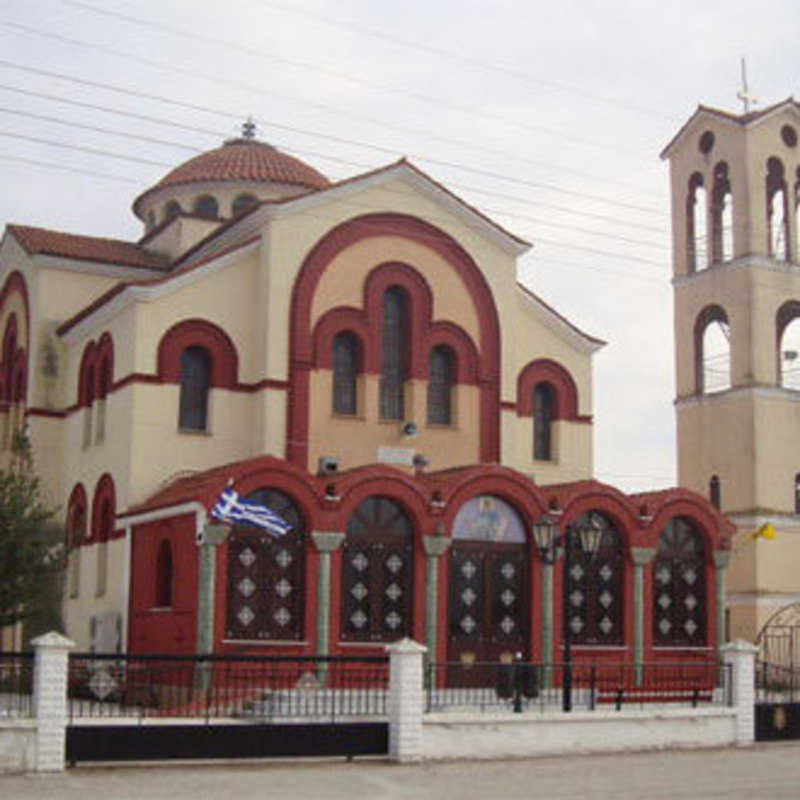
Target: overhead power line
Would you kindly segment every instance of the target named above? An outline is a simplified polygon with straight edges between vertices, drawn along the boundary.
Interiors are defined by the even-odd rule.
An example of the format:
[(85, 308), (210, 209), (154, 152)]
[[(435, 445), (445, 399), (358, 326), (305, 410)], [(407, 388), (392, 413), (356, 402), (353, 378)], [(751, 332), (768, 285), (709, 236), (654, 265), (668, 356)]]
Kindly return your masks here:
[(193, 32), (179, 27), (126, 14), (77, 0), (61, 0), (66, 5), (149, 29), (154, 29), (193, 41), (203, 42), (274, 63), (281, 63), (293, 67), (330, 75), (337, 78), (381, 92), (399, 93), (406, 97), (437, 107), (446, 107), (473, 117), (478, 117), (512, 126), (530, 132), (543, 134), (557, 138), (560, 142), (569, 141), (596, 149), (614, 152), (624, 157), (642, 160), (647, 156), (633, 154), (629, 149), (625, 149), (543, 126), (533, 125), (488, 112), (477, 106), (462, 106), (444, 98), (431, 96), (370, 81), (362, 75), (357, 76), (308, 62), (268, 53), (261, 48), (248, 47), (232, 41)]
[[(665, 212), (648, 207), (617, 200), (612, 200), (603, 196), (564, 188), (554, 184), (517, 178), (497, 172), (459, 164), (455, 162), (429, 158), (423, 155), (412, 154), (410, 157), (417, 161), (460, 170), (472, 174), (500, 180), (519, 185), (567, 195), (664, 218), (669, 217)], [(0, 66), (46, 77), (60, 79), (88, 87), (101, 89), (130, 96), (211, 114), (228, 119), (239, 117), (236, 113), (184, 101), (175, 100), (151, 93), (128, 89), (101, 82), (71, 76), (64, 73), (23, 65), (0, 59)], [(341, 143), (365, 147), (394, 155), (398, 154), (396, 150), (341, 137), (314, 133), (321, 138)], [(291, 130), (300, 134), (309, 132), (258, 119), (259, 124)]]

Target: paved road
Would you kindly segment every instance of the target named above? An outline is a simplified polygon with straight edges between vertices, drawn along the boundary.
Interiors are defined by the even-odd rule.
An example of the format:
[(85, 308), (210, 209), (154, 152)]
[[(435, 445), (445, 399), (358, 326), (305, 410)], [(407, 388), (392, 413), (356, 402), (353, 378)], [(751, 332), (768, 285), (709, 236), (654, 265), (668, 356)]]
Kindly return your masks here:
[(211, 800), (273, 800), (338, 800), (343, 797), (364, 800), (510, 800), (581, 798), (625, 800), (636, 798), (663, 800), (722, 798), (729, 800), (798, 800), (800, 796), (800, 741), (736, 749), (552, 758), (513, 761), (432, 763), (414, 766), (399, 766), (376, 760), (264, 762), (226, 766), (212, 765), (124, 767), (80, 767), (55, 776), (0, 776), (0, 799), (5, 800)]

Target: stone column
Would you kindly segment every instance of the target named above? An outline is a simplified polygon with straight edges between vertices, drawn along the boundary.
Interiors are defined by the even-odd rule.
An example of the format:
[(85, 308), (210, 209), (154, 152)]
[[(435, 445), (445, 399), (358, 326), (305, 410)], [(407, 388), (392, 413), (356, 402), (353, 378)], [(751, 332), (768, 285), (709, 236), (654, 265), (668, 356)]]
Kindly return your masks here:
[(755, 698), (755, 660), (758, 649), (750, 643), (742, 640), (737, 640), (723, 645), (722, 652), (724, 662), (730, 670), (731, 692), (730, 696), (732, 705), (736, 710), (736, 744), (741, 745), (750, 745), (755, 739), (755, 712), (754, 708)]
[(713, 553), (715, 569), (715, 589), (717, 654), (719, 659), (722, 660), (722, 654), (725, 643), (725, 618), (726, 596), (726, 572), (731, 556), (731, 550), (718, 550)]
[(390, 660), (390, 676), (388, 701), (389, 723), (389, 756), (392, 761), (405, 763), (419, 761), (422, 756), (423, 677), (423, 657), (427, 649), (410, 639), (406, 638), (385, 647)]
[(634, 566), (634, 588), (633, 607), (634, 623), (633, 656), (635, 667), (635, 677), (636, 685), (641, 685), (643, 677), (644, 643), (644, 567), (651, 562), (655, 554), (655, 548), (632, 547), (630, 552)]
[[(216, 570), (216, 560), (217, 548), (227, 537), (230, 531), (230, 525), (207, 523), (198, 541), (199, 549), (197, 621), (196, 655), (205, 655), (213, 653)], [(195, 664), (195, 685), (198, 689), (207, 690), (212, 682), (211, 662)]]
[[(318, 553), (317, 587), (316, 640), (316, 654), (320, 656), (327, 656), (329, 652), (330, 608), (330, 577), (331, 553), (335, 552), (341, 545), (345, 537), (345, 533), (315, 531), (310, 535)], [(326, 665), (318, 665), (318, 677), (321, 681), (327, 673)]]
[(55, 772), (64, 770), (67, 715), (67, 692), (68, 652), (76, 645), (72, 641), (55, 632), (50, 632), (31, 641), (35, 651), (33, 695), (34, 715), (36, 722), (35, 768), (36, 772)]
[(437, 650), (438, 596), (438, 574), (439, 558), (448, 550), (452, 540), (448, 537), (437, 535), (423, 536), (423, 546), (426, 557), (426, 603), (425, 634), (428, 657), (429, 661), (435, 661)]
[(541, 611), (542, 615), (541, 626), (541, 660), (545, 666), (542, 677), (544, 688), (549, 688), (551, 681), (551, 671), (550, 666), (553, 662), (553, 587), (554, 563), (542, 559), (541, 566)]

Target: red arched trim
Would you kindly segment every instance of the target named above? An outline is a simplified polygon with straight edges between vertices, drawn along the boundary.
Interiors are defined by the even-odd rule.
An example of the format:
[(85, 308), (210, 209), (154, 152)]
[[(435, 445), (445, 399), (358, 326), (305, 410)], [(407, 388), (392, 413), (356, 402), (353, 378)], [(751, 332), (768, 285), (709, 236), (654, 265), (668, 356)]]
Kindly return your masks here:
[(451, 349), (455, 356), (455, 382), (474, 384), (478, 382), (478, 366), (479, 360), (477, 351), (471, 338), (460, 326), (448, 321), (435, 322), (431, 326), (425, 339), (424, 350), (426, 361), (426, 367), (425, 378), (427, 378), (428, 359), (433, 348), (439, 345), (445, 345)]
[(483, 468), (479, 467), (460, 476), (458, 480), (447, 486), (439, 487), (447, 503), (443, 519), (446, 531), (450, 535), (454, 519), (465, 502), (478, 495), (494, 495), (504, 500), (513, 506), (522, 519), (529, 538), (532, 530), (531, 525), (545, 513), (546, 507), (544, 496), (539, 488), (523, 475), (511, 469), (493, 468), (488, 472)]
[(370, 329), (367, 322), (365, 312), (359, 309), (344, 306), (332, 309), (324, 314), (315, 326), (313, 336), (313, 368), (321, 368), (332, 369), (333, 339), (340, 333), (348, 331), (354, 334), (360, 343), (360, 362), (358, 371), (375, 373), (375, 364), (369, 364), (367, 360), (367, 344), (370, 340)]
[(162, 337), (158, 345), (157, 366), (159, 378), (164, 382), (173, 383), (180, 383), (180, 355), (189, 346), (199, 346), (205, 348), (211, 357), (211, 386), (215, 388), (237, 388), (238, 357), (234, 344), (226, 332), (218, 326), (208, 321), (199, 319), (189, 319), (172, 326)]
[(639, 541), (642, 524), (639, 519), (635, 503), (628, 497), (613, 487), (594, 481), (574, 485), (568, 495), (561, 499), (560, 508), (562, 512), (559, 518), (559, 524), (562, 530), (583, 514), (593, 510), (610, 518), (621, 538), (623, 552), (627, 555), (631, 547), (644, 545)]
[(366, 215), (346, 221), (333, 229), (320, 239), (305, 258), (293, 287), (290, 312), (290, 331), (289, 395), (287, 407), (287, 459), (305, 467), (307, 462), (309, 417), (309, 370), (312, 359), (311, 309), (317, 285), (325, 269), (339, 253), (362, 239), (380, 236), (398, 236), (415, 241), (435, 252), (452, 266), (467, 288), (479, 317), (480, 332), (478, 381), (481, 388), (480, 457), (483, 462), (496, 462), (500, 460), (499, 404), (500, 354), (500, 326), (494, 298), (482, 272), (469, 254), (451, 237), (440, 229), (418, 218), (400, 214), (387, 213)]
[(103, 524), (102, 513), (104, 501), (108, 500), (111, 512), (111, 530), (107, 532), (109, 540), (114, 537), (116, 514), (116, 502), (114, 481), (110, 474), (104, 473), (98, 481), (95, 489), (92, 507), (92, 517), (91, 540), (95, 542), (103, 541)]
[(669, 490), (654, 496), (649, 504), (648, 509), (652, 516), (646, 531), (647, 540), (644, 546), (657, 548), (659, 535), (670, 518), (683, 517), (691, 521), (702, 535), (708, 561), (713, 551), (726, 548), (729, 543), (729, 537), (735, 532), (735, 526), (715, 508), (706, 498), (692, 491), (678, 488)]
[(22, 346), (26, 353), (29, 352), (30, 338), (30, 308), (26, 283), (24, 278), (19, 271), (14, 271), (9, 275), (0, 291), (0, 311), (3, 308), (8, 297), (15, 291), (19, 292), (23, 302), (25, 317), (25, 342)]
[[(96, 397), (97, 373), (97, 346), (94, 341), (90, 341), (85, 347), (82, 357), (79, 371), (78, 390), (78, 406), (88, 406), (90, 403), (89, 399)], [(94, 370), (91, 376), (93, 384), (90, 388), (89, 384), (90, 372), (94, 366)]]
[(76, 518), (78, 518), (78, 513), (82, 514), (82, 528), (79, 532), (79, 542), (67, 542), (68, 547), (81, 543), (86, 539), (87, 533), (87, 525), (88, 521), (87, 516), (87, 497), (83, 484), (79, 483), (74, 486), (70, 495), (67, 507), (66, 524), (67, 537), (74, 532)]
[(17, 350), (12, 363), (10, 386), (8, 386), (8, 392), (12, 403), (25, 403), (27, 395), (27, 360), (25, 352), (21, 348)]
[(397, 286), (405, 290), (409, 300), (408, 317), (408, 378), (423, 379), (427, 374), (427, 354), (423, 353), (422, 338), (431, 321), (433, 304), (432, 293), (426, 280), (413, 268), (401, 263), (391, 262), (378, 265), (367, 276), (364, 282), (364, 305), (373, 335), (367, 343), (367, 351), (366, 363), (375, 365), (375, 372), (380, 371), (381, 324), (383, 295), (390, 287)]
[(578, 396), (577, 387), (570, 373), (561, 365), (551, 359), (540, 359), (529, 363), (520, 371), (517, 382), (517, 403), (516, 407), (518, 416), (533, 416), (533, 390), (538, 383), (547, 383), (552, 390), (553, 404), (552, 420), (590, 421), (592, 417), (580, 417), (578, 413)]

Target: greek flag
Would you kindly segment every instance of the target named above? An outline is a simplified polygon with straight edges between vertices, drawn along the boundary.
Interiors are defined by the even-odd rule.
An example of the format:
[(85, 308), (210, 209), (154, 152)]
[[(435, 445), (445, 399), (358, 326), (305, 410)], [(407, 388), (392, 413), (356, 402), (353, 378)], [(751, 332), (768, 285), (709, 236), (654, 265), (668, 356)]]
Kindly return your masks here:
[(265, 506), (239, 499), (239, 494), (230, 487), (226, 487), (210, 512), (212, 518), (236, 524), (249, 525), (262, 529), (274, 536), (282, 536), (290, 530), (292, 526), (280, 516)]

